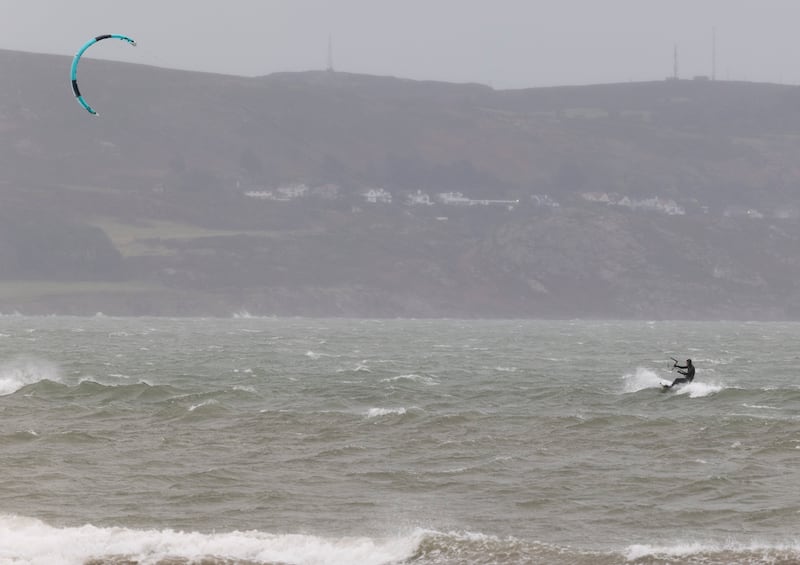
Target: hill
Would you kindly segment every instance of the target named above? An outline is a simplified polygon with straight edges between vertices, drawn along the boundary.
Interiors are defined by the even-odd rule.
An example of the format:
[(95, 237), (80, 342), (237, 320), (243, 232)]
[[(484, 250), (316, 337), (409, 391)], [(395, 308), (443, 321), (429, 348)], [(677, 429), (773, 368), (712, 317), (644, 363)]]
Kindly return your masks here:
[(284, 73), (252, 78), (179, 71), (87, 59), (81, 63), (80, 89), (101, 117), (91, 118), (75, 103), (66, 78), (69, 58), (0, 51), (0, 194), (0, 312), (141, 315), (229, 315), (236, 313), (325, 316), (576, 317), (727, 319), (796, 319), (800, 314), (799, 222), (800, 90), (790, 86), (709, 81), (671, 81), (499, 91), (480, 85), (425, 82), (333, 72)]

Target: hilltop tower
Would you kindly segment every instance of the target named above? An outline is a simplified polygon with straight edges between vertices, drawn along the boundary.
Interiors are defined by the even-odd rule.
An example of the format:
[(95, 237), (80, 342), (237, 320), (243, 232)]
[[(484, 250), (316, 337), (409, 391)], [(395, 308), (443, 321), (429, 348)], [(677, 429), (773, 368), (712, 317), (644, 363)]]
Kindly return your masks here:
[(712, 27), (712, 67), (711, 80), (714, 81), (716, 80), (716, 27)]
[(673, 61), (673, 80), (678, 80), (678, 71), (679, 67), (678, 60), (678, 48), (677, 43), (674, 44)]
[(332, 37), (329, 33), (328, 42), (327, 61), (327, 65), (326, 70), (329, 72), (334, 72), (333, 55), (333, 50)]

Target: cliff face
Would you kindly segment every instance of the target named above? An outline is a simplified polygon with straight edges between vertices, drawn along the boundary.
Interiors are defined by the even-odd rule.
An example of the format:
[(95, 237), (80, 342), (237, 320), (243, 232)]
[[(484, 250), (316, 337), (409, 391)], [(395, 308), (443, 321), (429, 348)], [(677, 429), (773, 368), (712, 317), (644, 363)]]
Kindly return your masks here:
[(685, 81), (501, 91), (478, 85), (458, 85), (322, 72), (247, 78), (184, 72), (88, 60), (81, 64), (81, 91), (102, 116), (91, 118), (75, 103), (65, 79), (66, 58), (0, 51), (0, 70), (7, 79), (0, 87), (0, 312), (94, 314), (230, 315), (236, 313), (325, 316), (565, 317), (791, 319), (800, 317), (798, 246), (800, 235), (800, 89), (778, 85)]

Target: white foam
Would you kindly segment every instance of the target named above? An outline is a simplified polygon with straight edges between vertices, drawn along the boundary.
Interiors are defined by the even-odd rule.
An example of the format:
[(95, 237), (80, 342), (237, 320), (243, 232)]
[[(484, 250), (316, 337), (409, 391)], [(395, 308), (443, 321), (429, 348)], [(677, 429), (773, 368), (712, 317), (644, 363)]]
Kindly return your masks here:
[(392, 415), (402, 415), (406, 414), (406, 409), (401, 407), (402, 408), (370, 408), (367, 413), (367, 418), (372, 418), (385, 416)]
[[(623, 390), (628, 393), (661, 386), (670, 383), (674, 380), (673, 375), (669, 375), (668, 378), (661, 377), (656, 371), (646, 368), (638, 367), (634, 373), (623, 375)], [(691, 398), (705, 397), (719, 392), (725, 388), (721, 383), (713, 381), (693, 381), (695, 382), (676, 386), (673, 390), (675, 394), (687, 395)]]
[(781, 410), (779, 409), (781, 408), (767, 405), (752, 404), (744, 403), (743, 402), (742, 406), (748, 408), (760, 409), (769, 410)]
[(6, 363), (0, 364), (0, 396), (5, 395), (12, 394), (23, 387), (31, 384), (45, 380), (60, 382), (60, 375), (58, 367), (54, 364), (50, 362), (38, 359), (30, 358), (19, 358)]
[(438, 384), (435, 379), (429, 376), (425, 376), (411, 373), (413, 374), (405, 374), (392, 377), (385, 378), (380, 382), (393, 382), (407, 380), (424, 384), (432, 386)]
[(645, 389), (659, 387), (668, 382), (653, 370), (641, 367), (637, 367), (635, 373), (623, 375), (623, 388), (626, 393), (636, 392)]
[(729, 552), (738, 553), (778, 553), (795, 555), (800, 549), (797, 543), (785, 544), (769, 544), (756, 541), (749, 543), (726, 542), (722, 543), (706, 542), (678, 542), (672, 545), (651, 545), (643, 544), (630, 546), (624, 551), (626, 558), (630, 561), (637, 561), (649, 557), (662, 556), (684, 558), (689, 556), (701, 554)]
[(705, 397), (721, 391), (724, 387), (718, 383), (700, 382), (694, 382), (674, 387), (675, 393), (681, 395), (687, 395), (691, 398)]
[(54, 528), (37, 519), (0, 514), (0, 563), (24, 563), (30, 565), (80, 565), (93, 558), (120, 556), (142, 564), (154, 564), (168, 559), (198, 561), (211, 557), (233, 561), (280, 563), (290, 563), (300, 565), (331, 565), (345, 563), (368, 565), (402, 562), (411, 557), (424, 534), (418, 531), (404, 537), (381, 539), (361, 537), (330, 539), (307, 535), (278, 535), (255, 531), (206, 534), (168, 530), (135, 530), (124, 528), (102, 528), (91, 525), (68, 528)]
[(192, 405), (189, 409), (190, 412), (192, 412), (199, 408), (214, 405), (219, 403), (216, 399), (208, 399), (201, 402), (198, 404)]

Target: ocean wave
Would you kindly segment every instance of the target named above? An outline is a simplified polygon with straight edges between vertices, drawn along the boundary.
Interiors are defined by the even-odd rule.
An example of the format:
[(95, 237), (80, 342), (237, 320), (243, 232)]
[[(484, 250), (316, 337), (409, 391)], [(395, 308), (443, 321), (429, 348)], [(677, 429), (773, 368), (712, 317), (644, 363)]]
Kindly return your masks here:
[(219, 402), (215, 399), (207, 399), (203, 401), (196, 404), (191, 405), (188, 409), (189, 412), (193, 412), (198, 409), (211, 406), (217, 405)]
[(326, 538), (312, 535), (290, 534), (272, 534), (256, 531), (235, 531), (227, 533), (207, 533), (166, 530), (137, 530), (119, 527), (99, 527), (92, 525), (58, 528), (33, 518), (6, 515), (0, 517), (0, 539), (3, 539), (2, 557), (12, 563), (77, 565), (81, 564), (130, 563), (152, 564), (159, 563), (200, 563), (219, 564), (247, 563), (325, 565), (344, 563), (367, 565), (380, 565), (390, 563), (401, 563), (411, 557), (419, 545), (421, 533), (383, 539), (360, 537)]
[(546, 563), (550, 565), (617, 565), (623, 562), (638, 564), (658, 563), (662, 565), (716, 565), (797, 563), (800, 558), (800, 546), (795, 542), (783, 544), (756, 543), (679, 543), (661, 546), (649, 545), (632, 545), (620, 551), (610, 550), (606, 551), (586, 549), (509, 537), (504, 537), (468, 532), (447, 532), (426, 531), (421, 536), (420, 543), (414, 557), (403, 562), (418, 565), (471, 565), (477, 563), (514, 564), (523, 563)]
[(8, 313), (0, 313), (0, 318), (17, 318), (28, 317), (23, 314), (17, 310), (12, 311), (14, 312)]
[(47, 380), (38, 381), (22, 387), (23, 392), (45, 397), (54, 397), (94, 399), (103, 401), (103, 405), (115, 402), (138, 402), (154, 404), (167, 403), (171, 406), (182, 406), (193, 412), (198, 408), (217, 404), (226, 399), (248, 398), (258, 393), (254, 385), (234, 385), (227, 389), (188, 393), (183, 390), (170, 385), (156, 385), (141, 381), (137, 383), (117, 384), (102, 383), (91, 377), (83, 377), (74, 385)]
[(167, 385), (152, 385), (143, 381), (131, 384), (104, 384), (89, 377), (81, 379), (77, 384), (68, 384), (47, 379), (38, 380), (29, 384), (24, 384), (12, 393), (28, 396), (33, 396), (55, 400), (74, 400), (81, 399), (82, 402), (97, 403), (104, 406), (117, 402), (158, 403), (174, 398), (179, 392), (174, 387)]
[(366, 360), (362, 363), (358, 364), (351, 368), (342, 368), (336, 369), (336, 374), (349, 373), (372, 373), (371, 369), (366, 365)]
[(404, 374), (392, 377), (388, 377), (381, 380), (381, 382), (389, 382), (408, 381), (420, 383), (433, 386), (438, 384), (435, 378), (428, 376), (411, 373), (412, 374)]
[(39, 433), (32, 429), (28, 429), (23, 431), (23, 430), (11, 432), (0, 433), (0, 445), (5, 445), (28, 442), (39, 438)]
[(472, 565), (476, 563), (514, 564), (523, 563), (547, 563), (551, 565), (616, 565), (622, 562), (641, 564), (658, 562), (663, 565), (693, 564), (714, 565), (796, 563), (800, 557), (800, 546), (795, 542), (780, 543), (744, 542), (677, 542), (670, 544), (635, 544), (615, 550), (596, 550), (467, 531), (441, 531), (419, 528), (387, 537), (350, 536), (328, 537), (306, 534), (273, 534), (255, 530), (207, 533), (166, 529), (134, 529), (122, 527), (102, 527), (89, 524), (76, 527), (56, 527), (34, 518), (12, 515), (0, 515), (0, 539), (4, 539), (1, 558), (10, 563), (80, 565), (181, 563), (205, 563), (211, 565), (255, 564), (278, 564), (329, 565), (343, 563), (365, 565), (411, 564), (418, 565)]
[(370, 408), (366, 413), (367, 418), (376, 418), (385, 416), (396, 415), (405, 415), (407, 412), (406, 408), (398, 407), (400, 408)]
[(682, 395), (687, 395), (691, 398), (697, 398), (706, 397), (717, 393), (723, 390), (724, 388), (723, 384), (712, 382), (694, 382), (682, 385), (679, 388), (677, 385), (674, 389), (675, 394)]
[(800, 560), (800, 545), (796, 542), (781, 544), (775, 544), (756, 542), (747, 543), (729, 542), (720, 543), (688, 542), (679, 542), (669, 545), (632, 545), (625, 550), (624, 554), (628, 561), (635, 563), (651, 563), (655, 561), (666, 564), (686, 564), (725, 565), (743, 563), (751, 564), (796, 563)]
[(334, 354), (317, 352), (312, 350), (308, 350), (304, 355), (310, 359), (317, 360), (323, 358), (338, 358), (342, 355)]
[(19, 358), (6, 363), (0, 364), (0, 396), (12, 394), (25, 387), (42, 381), (60, 382), (61, 378), (59, 368), (53, 363), (43, 360), (31, 358)]

